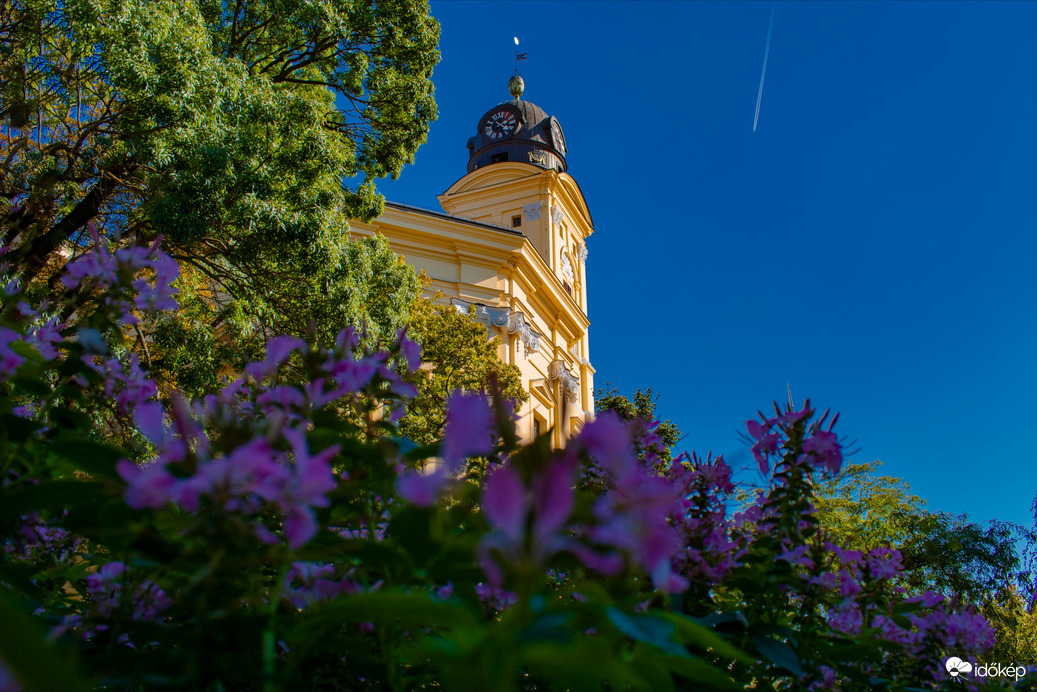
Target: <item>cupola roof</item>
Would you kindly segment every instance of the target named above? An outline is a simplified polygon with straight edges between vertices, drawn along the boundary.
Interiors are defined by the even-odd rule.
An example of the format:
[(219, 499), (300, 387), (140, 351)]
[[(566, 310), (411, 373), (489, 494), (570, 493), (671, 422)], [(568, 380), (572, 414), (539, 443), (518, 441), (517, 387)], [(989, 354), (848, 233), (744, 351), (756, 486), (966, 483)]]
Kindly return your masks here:
[(510, 161), (524, 163), (561, 172), (566, 170), (564, 135), (559, 122), (534, 103), (520, 98), (524, 88), (523, 80), (516, 75), (509, 80), (509, 90), (514, 98), (500, 103), (488, 110), (479, 120), (476, 126), (476, 135), (468, 140), (469, 157), (468, 172), (473, 171), (484, 166)]

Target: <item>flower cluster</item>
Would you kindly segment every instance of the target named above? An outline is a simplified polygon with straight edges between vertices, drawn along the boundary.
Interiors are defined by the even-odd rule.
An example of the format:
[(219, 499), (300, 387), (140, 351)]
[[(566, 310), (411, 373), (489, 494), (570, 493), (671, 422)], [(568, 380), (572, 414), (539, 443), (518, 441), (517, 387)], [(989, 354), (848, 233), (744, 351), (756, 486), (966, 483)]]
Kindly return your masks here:
[(366, 589), (346, 577), (336, 578), (336, 567), (332, 564), (323, 564), (293, 561), (284, 581), (284, 598), (296, 608), (301, 610), (312, 604), (333, 600), (342, 594), (353, 594), (376, 591), (382, 586), (380, 582)]
[(447, 399), (443, 442), (441, 446), (441, 461), (429, 474), (418, 470), (405, 471), (397, 478), (396, 487), (401, 497), (418, 507), (428, 507), (435, 503), (443, 491), (458, 475), (466, 458), (487, 455), (494, 450), (497, 437), (493, 410), (486, 394), (455, 391)]
[[(131, 325), (139, 321), (132, 311), (157, 312), (177, 309), (178, 305), (173, 296), (178, 292), (171, 284), (179, 274), (179, 267), (173, 259), (159, 249), (160, 238), (147, 248), (132, 245), (110, 252), (91, 223), (90, 228), (93, 243), (86, 252), (66, 265), (66, 274), (62, 279), (63, 285), (70, 289), (104, 289), (103, 305), (116, 323)], [(147, 269), (153, 273), (154, 282), (137, 275)]]
[(593, 508), (595, 521), (587, 530), (588, 537), (605, 551), (584, 551), (583, 555), (589, 565), (605, 573), (616, 572), (622, 564), (623, 556), (649, 573), (656, 588), (676, 593), (687, 587), (687, 580), (675, 571), (674, 564), (683, 547), (679, 532), (670, 519), (681, 507), (680, 488), (671, 480), (652, 471), (655, 460), (649, 453), (643, 463), (637, 457), (630, 430), (614, 415), (602, 415), (584, 427), (575, 443), (601, 470), (609, 489), (597, 500)]
[(681, 530), (684, 549), (677, 559), (677, 567), (686, 579), (709, 588), (713, 587), (729, 574), (746, 550), (730, 537), (735, 523), (727, 517), (728, 501), (735, 488), (732, 479), (732, 471), (722, 457), (709, 455), (704, 459), (693, 453), (690, 457), (678, 456), (668, 471), (668, 476), (680, 489), (680, 507), (671, 520)]
[[(321, 680), (372, 682), (383, 676), (394, 689), (507, 689), (512, 670), (527, 670), (544, 688), (611, 685), (609, 675), (629, 676), (620, 686), (680, 688), (848, 689), (882, 673), (896, 689), (934, 687), (943, 651), (975, 655), (994, 643), (988, 622), (953, 597), (929, 593), (911, 599), (902, 586), (902, 556), (890, 547), (853, 551), (827, 540), (812, 507), (815, 478), (840, 471), (844, 453), (826, 413), (816, 421), (810, 403), (745, 423), (754, 457), (767, 481), (751, 501), (739, 503), (731, 468), (721, 456), (669, 455), (653, 423), (599, 415), (561, 449), (516, 443), (505, 404), (482, 392), (452, 392), (448, 398), (441, 444), (423, 449), (396, 437), (396, 423), (415, 391), (400, 373), (420, 366), (420, 349), (401, 332), (378, 353), (361, 352), (356, 332), (345, 328), (330, 345), (284, 336), (268, 341), (265, 356), (219, 390), (190, 403), (174, 391), (162, 401), (137, 357), (119, 358), (100, 337), (114, 324), (132, 323), (134, 312), (171, 308), (175, 267), (153, 247), (109, 251), (99, 242), (70, 266), (65, 286), (98, 292), (110, 325), (83, 319), (69, 328), (38, 307), (5, 305), (0, 324), (0, 372), (5, 396), (22, 384), (30, 360), (46, 374), (33, 383), (38, 400), (4, 399), (2, 412), (20, 437), (0, 437), (0, 560), (5, 582), (52, 624), (61, 621), (88, 673), (105, 684), (146, 648), (174, 662), (158, 671), (147, 657), (125, 686), (287, 689), (318, 687)], [(42, 393), (61, 377), (68, 397), (94, 396), (116, 410), (132, 447), (112, 450), (113, 439), (72, 416), (44, 423), (57, 398)], [(62, 364), (62, 330), (75, 329), (84, 356)], [(472, 459), (487, 459), (486, 473), (463, 473)], [(0, 688), (21, 685), (0, 667)]]
[[(277, 451), (266, 437), (257, 437), (239, 446), (229, 455), (209, 455), (211, 446), (199, 425), (189, 417), (183, 407), (174, 408), (178, 429), (187, 435), (176, 436), (159, 422), (162, 409), (153, 405), (141, 407), (137, 420), (141, 428), (153, 432), (152, 441), (160, 451), (159, 457), (143, 467), (126, 460), (119, 462), (118, 471), (127, 484), (126, 497), (128, 505), (135, 508), (159, 508), (172, 501), (188, 512), (196, 512), (204, 499), (218, 511), (246, 516), (257, 516), (267, 503), (280, 509), (285, 538), (292, 548), (298, 548), (313, 538), (319, 528), (312, 508), (328, 506), (327, 493), (336, 486), (329, 462), (339, 450), (332, 446), (314, 456), (309, 453), (303, 433), (299, 429), (285, 428), (281, 433), (291, 449), (290, 453)], [(263, 542), (276, 543), (277, 537), (256, 517), (253, 529)], [(169, 467), (174, 464), (181, 466), (190, 461), (195, 473), (186, 477), (176, 477)]]
[(790, 432), (796, 429), (796, 424), (811, 417), (814, 412), (807, 401), (799, 411), (791, 408), (783, 413), (776, 409), (777, 416), (767, 418), (760, 413), (761, 422), (751, 419), (746, 421), (746, 428), (752, 440), (752, 453), (759, 466), (760, 474), (769, 474), (771, 462), (791, 463), (785, 456), (787, 452), (795, 450), (794, 463), (801, 466), (808, 465), (832, 475), (837, 474), (842, 464), (841, 446), (832, 430), (839, 416), (834, 416), (826, 429), (822, 429), (827, 413), (819, 420), (814, 422), (807, 431), (807, 436), (798, 440), (790, 436)]
[(139, 581), (129, 590), (123, 588), (128, 585), (127, 577), (129, 573), (126, 565), (118, 561), (105, 564), (96, 572), (86, 577), (87, 592), (91, 598), (94, 614), (105, 620), (112, 618), (119, 609), (126, 609), (130, 620), (137, 622), (157, 622), (164, 612), (172, 604), (171, 600), (159, 586), (150, 580), (146, 579)]

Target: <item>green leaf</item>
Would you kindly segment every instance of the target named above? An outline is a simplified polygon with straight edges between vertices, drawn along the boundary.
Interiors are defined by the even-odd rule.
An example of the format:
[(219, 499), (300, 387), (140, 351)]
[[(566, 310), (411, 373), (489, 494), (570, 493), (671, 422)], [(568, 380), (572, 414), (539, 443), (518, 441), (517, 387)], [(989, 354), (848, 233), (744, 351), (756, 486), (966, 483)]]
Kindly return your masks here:
[(81, 680), (65, 658), (48, 642), (45, 631), (18, 607), (7, 591), (0, 591), (0, 621), (3, 625), (0, 629), (0, 656), (5, 664), (20, 681), (27, 692), (40, 691), (66, 690), (72, 692), (88, 689), (87, 685)]
[(536, 678), (543, 678), (553, 683), (553, 689), (586, 691), (607, 689), (614, 690), (646, 689), (644, 681), (636, 675), (632, 667), (617, 658), (611, 646), (601, 637), (582, 637), (573, 639), (568, 645), (541, 642), (523, 647), (520, 654), (521, 662), (528, 667)]
[(415, 564), (420, 566), (425, 565), (432, 556), (436, 554), (438, 546), (433, 540), (430, 532), (431, 512), (407, 506), (393, 517), (388, 526), (387, 537), (392, 539), (414, 560)]
[(19, 390), (33, 397), (41, 398), (51, 396), (52, 390), (50, 385), (36, 378), (26, 377), (14, 377), (9, 381)]
[(308, 614), (306, 621), (300, 624), (301, 630), (336, 628), (347, 622), (355, 623), (367, 621), (388, 622), (407, 627), (430, 627), (438, 625), (460, 626), (474, 623), (471, 615), (457, 604), (433, 600), (427, 593), (409, 593), (385, 590), (376, 592), (343, 597)]
[(754, 636), (749, 638), (760, 655), (772, 663), (798, 676), (802, 676), (804, 674), (798, 657), (794, 650), (786, 644), (768, 637)]
[(699, 659), (689, 658), (681, 658), (667, 657), (666, 662), (667, 666), (674, 672), (696, 683), (696, 689), (700, 689), (700, 685), (713, 689), (737, 691), (742, 690), (743, 686), (735, 682), (726, 674), (711, 664)]
[(34, 422), (9, 413), (4, 413), (0, 415), (0, 432), (2, 432), (3, 439), (16, 443), (22, 443), (30, 439), (36, 432), (38, 426)]
[(117, 477), (115, 466), (119, 460), (127, 457), (123, 451), (113, 446), (82, 440), (63, 440), (54, 444), (51, 448), (54, 452), (69, 460), (76, 469), (95, 476)]
[(606, 611), (608, 618), (621, 632), (634, 639), (651, 645), (669, 654), (676, 656), (689, 656), (688, 651), (675, 640), (676, 626), (672, 623), (653, 615), (628, 615), (614, 607), (607, 607)]
[(100, 484), (78, 480), (58, 480), (27, 487), (5, 495), (0, 511), (0, 516), (18, 517), (28, 512), (46, 510), (57, 513), (66, 508), (95, 508), (107, 500), (109, 496)]
[(574, 613), (556, 612), (546, 614), (538, 617), (518, 635), (517, 639), (520, 643), (527, 644), (538, 642), (549, 642), (557, 644), (565, 644), (573, 638), (573, 630), (566, 625), (574, 618)]
[(677, 633), (681, 642), (687, 645), (693, 645), (704, 651), (712, 651), (719, 656), (750, 664), (755, 663), (755, 659), (736, 647), (727, 639), (715, 632), (700, 625), (688, 618), (674, 613), (660, 613), (659, 616), (673, 622), (677, 629)]

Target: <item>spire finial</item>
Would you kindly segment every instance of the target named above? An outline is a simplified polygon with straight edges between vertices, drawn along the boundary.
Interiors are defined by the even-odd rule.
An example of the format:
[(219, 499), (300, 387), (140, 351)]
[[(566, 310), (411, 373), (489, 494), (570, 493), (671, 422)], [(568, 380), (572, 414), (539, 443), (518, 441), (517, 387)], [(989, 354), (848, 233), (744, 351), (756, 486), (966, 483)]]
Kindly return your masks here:
[(508, 90), (514, 99), (519, 100), (524, 90), (524, 80), (516, 74), (509, 79), (508, 84)]
[[(518, 61), (527, 59), (529, 53), (519, 53), (516, 49), (515, 56), (515, 70), (513, 76), (509, 79), (508, 86), (509, 92), (515, 100), (519, 100), (524, 90), (524, 80), (519, 76), (518, 65)], [(515, 46), (519, 45), (519, 39), (514, 37)]]

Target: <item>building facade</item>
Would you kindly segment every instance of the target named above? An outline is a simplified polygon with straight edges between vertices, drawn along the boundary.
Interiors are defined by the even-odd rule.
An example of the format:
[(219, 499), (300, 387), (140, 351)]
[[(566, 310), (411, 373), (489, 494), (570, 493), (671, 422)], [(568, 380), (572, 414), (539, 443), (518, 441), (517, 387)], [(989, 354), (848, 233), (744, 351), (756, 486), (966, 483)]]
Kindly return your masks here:
[(387, 202), (384, 214), (368, 223), (353, 221), (351, 230), (359, 235), (383, 233), (395, 251), (430, 278), (430, 288), (465, 313), (473, 307), (477, 318), (486, 325), (489, 336), (500, 337), (499, 355), (502, 361), (519, 367), (529, 399), (519, 413), (519, 434), (526, 440), (553, 429), (553, 443), (559, 447), (593, 415), (593, 370), (589, 358), (586, 276), (587, 239), (593, 232), (592, 218), (578, 185), (566, 171), (566, 143), (559, 121), (532, 103), (522, 100), (522, 79), (514, 76), (508, 85), (513, 98), (491, 108), (477, 121), (476, 134), (469, 141), (468, 172), (438, 197), (443, 213)]

